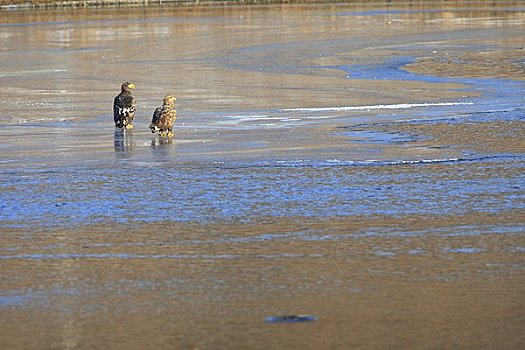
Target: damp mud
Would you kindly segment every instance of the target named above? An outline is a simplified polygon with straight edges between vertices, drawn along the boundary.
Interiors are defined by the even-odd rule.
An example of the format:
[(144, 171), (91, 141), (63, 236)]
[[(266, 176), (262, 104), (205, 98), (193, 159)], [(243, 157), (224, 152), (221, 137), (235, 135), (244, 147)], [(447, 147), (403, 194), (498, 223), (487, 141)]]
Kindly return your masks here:
[[(421, 1), (388, 3), (183, 7), (170, 6), (26, 11), (3, 11), (0, 21), (0, 311), (2, 349), (260, 349), (523, 348), (525, 320), (525, 179), (524, 39), (525, 9), (521, 2), (440, 2), (440, 8)], [(114, 129), (111, 103), (125, 80), (136, 84), (137, 111), (133, 129)], [(172, 138), (159, 138), (147, 129), (153, 113), (167, 93), (177, 97), (177, 117)]]

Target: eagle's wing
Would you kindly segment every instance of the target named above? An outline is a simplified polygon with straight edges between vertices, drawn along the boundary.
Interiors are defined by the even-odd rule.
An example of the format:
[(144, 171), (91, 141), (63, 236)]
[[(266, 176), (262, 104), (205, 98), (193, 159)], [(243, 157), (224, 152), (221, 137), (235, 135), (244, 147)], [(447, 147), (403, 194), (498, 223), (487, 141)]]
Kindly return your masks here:
[(163, 108), (158, 125), (161, 129), (165, 130), (167, 129), (171, 129), (172, 126), (176, 118), (176, 110), (170, 106)]
[(113, 107), (114, 120), (115, 122), (116, 123), (120, 121), (122, 117), (121, 114), (121, 106), (120, 95), (119, 95), (115, 97)]
[(161, 119), (162, 113), (162, 107), (160, 107), (156, 109), (153, 115), (152, 121), (152, 125), (153, 124), (158, 126)]
[(162, 107), (157, 107), (153, 114), (151, 123), (149, 127), (153, 133), (160, 128), (159, 127), (159, 121), (161, 117), (162, 111)]

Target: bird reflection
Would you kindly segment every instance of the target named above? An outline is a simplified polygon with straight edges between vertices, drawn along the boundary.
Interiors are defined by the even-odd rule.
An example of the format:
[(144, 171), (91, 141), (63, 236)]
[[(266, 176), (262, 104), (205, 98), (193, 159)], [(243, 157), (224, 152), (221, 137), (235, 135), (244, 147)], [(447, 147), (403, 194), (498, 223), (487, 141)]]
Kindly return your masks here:
[(133, 151), (135, 144), (133, 136), (133, 130), (129, 129), (115, 128), (114, 135), (114, 147), (117, 157), (121, 158), (125, 158), (130, 155)]
[(153, 157), (157, 160), (161, 160), (166, 161), (173, 158), (176, 154), (175, 145), (171, 137), (164, 137), (153, 137), (151, 140), (151, 149)]
[(160, 136), (162, 137), (154, 138), (152, 138), (151, 142), (151, 146), (154, 148), (157, 148), (173, 144), (172, 138), (170, 136), (169, 138)]

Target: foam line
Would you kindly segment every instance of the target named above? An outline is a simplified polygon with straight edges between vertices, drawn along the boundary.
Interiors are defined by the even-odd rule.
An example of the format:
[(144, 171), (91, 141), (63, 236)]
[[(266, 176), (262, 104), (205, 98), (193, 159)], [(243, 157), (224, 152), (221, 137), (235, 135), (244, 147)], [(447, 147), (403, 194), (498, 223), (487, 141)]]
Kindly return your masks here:
[(406, 109), (420, 107), (445, 106), (468, 105), (473, 105), (473, 102), (446, 102), (442, 103), (427, 103), (407, 104), (405, 103), (401, 104), (379, 105), (357, 106), (328, 107), (314, 108), (304, 108), (282, 109), (282, 111), (290, 112), (291, 111), (319, 112), (336, 111), (370, 110), (391, 109)]

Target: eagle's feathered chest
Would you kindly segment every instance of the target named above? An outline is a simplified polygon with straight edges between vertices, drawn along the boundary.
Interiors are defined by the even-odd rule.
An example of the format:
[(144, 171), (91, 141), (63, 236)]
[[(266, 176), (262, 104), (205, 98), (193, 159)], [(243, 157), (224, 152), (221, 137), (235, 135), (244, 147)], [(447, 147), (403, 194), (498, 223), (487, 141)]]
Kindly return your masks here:
[(114, 103), (114, 114), (123, 117), (132, 116), (135, 111), (135, 100), (131, 94), (121, 93), (115, 98)]
[(176, 110), (172, 107), (174, 106), (167, 105), (163, 105), (163, 106), (156, 109), (154, 119), (154, 124), (162, 128), (167, 127), (171, 127), (173, 124), (176, 118)]

